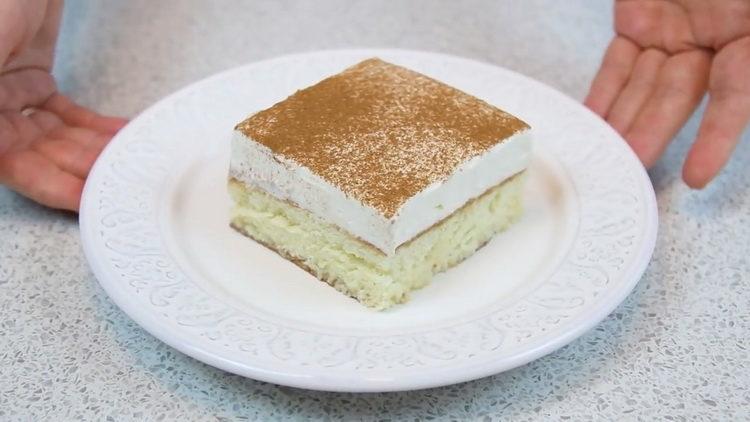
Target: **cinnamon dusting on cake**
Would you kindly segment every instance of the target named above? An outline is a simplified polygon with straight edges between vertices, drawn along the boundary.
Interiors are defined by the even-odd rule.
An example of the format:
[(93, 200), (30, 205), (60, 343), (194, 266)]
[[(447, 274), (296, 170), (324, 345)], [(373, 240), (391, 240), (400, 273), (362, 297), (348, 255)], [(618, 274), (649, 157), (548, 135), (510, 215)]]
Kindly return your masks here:
[(445, 180), (465, 161), (481, 154), (516, 133), (528, 128), (527, 124), (511, 115), (476, 98), (421, 74), (377, 59), (369, 59), (301, 91), (238, 124), (236, 129), (280, 155), (304, 166), (348, 195), (374, 208), (388, 218), (393, 217), (407, 200), (433, 183)]

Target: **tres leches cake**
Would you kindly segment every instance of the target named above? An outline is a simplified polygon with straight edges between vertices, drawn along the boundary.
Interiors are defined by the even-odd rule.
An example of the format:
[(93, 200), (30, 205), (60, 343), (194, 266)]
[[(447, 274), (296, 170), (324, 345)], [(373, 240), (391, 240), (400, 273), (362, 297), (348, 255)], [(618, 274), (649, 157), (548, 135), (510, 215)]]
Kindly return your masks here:
[(231, 227), (273, 250), (345, 294), (374, 309), (382, 310), (407, 300), (409, 292), (426, 285), (434, 275), (461, 262), (516, 220), (522, 212), (522, 180), (532, 152), (528, 124), (474, 97), (414, 71), (371, 58), (296, 93), (236, 125), (232, 141), (229, 188), (234, 204), (231, 214)]

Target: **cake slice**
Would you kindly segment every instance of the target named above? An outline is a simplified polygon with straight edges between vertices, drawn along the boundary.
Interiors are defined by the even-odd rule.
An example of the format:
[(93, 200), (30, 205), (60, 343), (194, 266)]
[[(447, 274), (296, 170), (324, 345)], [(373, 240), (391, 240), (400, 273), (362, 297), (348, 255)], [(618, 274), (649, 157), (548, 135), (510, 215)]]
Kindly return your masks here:
[(532, 152), (528, 124), (474, 97), (414, 71), (371, 58), (301, 91), (237, 124), (232, 140), (229, 187), (234, 206), (231, 212), (231, 226), (368, 307), (381, 310), (406, 301), (410, 292), (427, 284), (434, 275), (461, 262), (519, 217), (522, 211), (522, 180)]

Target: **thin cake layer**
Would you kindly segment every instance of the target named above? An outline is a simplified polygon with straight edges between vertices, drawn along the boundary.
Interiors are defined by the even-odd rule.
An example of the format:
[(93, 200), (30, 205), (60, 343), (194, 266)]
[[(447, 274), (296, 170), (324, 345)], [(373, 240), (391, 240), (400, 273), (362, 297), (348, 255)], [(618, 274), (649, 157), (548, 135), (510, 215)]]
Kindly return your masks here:
[(372, 58), (295, 94), (284, 101), (256, 114), (238, 125), (233, 138), (230, 176), (252, 186), (257, 186), (279, 199), (288, 201), (374, 246), (386, 255), (393, 254), (399, 246), (453, 213), (468, 201), (527, 167), (530, 158), (531, 140), (524, 122), (476, 98), (418, 73)]
[(235, 180), (230, 180), (230, 192), (235, 204), (232, 211), (231, 224), (235, 229), (265, 245), (343, 293), (353, 297), (368, 307), (381, 310), (406, 301), (410, 292), (427, 284), (434, 274), (446, 270), (462, 261), (491, 239), (493, 235), (509, 226), (523, 212), (521, 203), (523, 174), (519, 174), (489, 190), (481, 196), (470, 201), (452, 215), (400, 247), (392, 255), (385, 255), (370, 245), (305, 210), (278, 199), (260, 189)]

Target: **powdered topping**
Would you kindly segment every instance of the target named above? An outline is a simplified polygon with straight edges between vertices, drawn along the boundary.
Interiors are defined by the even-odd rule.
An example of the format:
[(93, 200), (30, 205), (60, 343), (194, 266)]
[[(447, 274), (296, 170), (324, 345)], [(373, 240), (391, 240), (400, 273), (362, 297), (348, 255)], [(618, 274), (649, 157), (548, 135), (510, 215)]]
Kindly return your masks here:
[(529, 127), (524, 122), (474, 97), (413, 71), (375, 59), (369, 59), (301, 91), (240, 123), (236, 128), (252, 139), (270, 148), (273, 152), (306, 167), (348, 195), (377, 210), (388, 218), (393, 217), (407, 200), (431, 184), (445, 180), (465, 161), (484, 152), (516, 133)]

